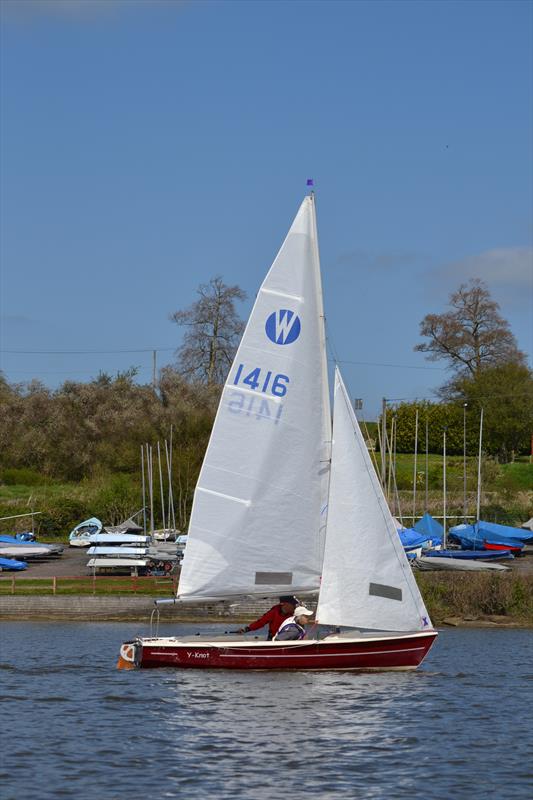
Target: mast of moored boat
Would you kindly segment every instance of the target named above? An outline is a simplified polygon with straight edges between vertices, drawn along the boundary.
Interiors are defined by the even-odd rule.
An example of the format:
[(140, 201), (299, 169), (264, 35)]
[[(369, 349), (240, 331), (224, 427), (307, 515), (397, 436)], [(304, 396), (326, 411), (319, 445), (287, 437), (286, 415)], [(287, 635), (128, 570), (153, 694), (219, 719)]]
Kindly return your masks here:
[(145, 536), (146, 534), (146, 496), (145, 478), (144, 457), (144, 448), (141, 443), (141, 468), (142, 490), (143, 514), (143, 532)]
[(477, 489), (476, 519), (476, 522), (479, 522), (480, 518), (481, 494), (481, 472), (482, 450), (483, 422), (483, 408), (482, 406), (480, 417), (479, 443), (478, 464)]

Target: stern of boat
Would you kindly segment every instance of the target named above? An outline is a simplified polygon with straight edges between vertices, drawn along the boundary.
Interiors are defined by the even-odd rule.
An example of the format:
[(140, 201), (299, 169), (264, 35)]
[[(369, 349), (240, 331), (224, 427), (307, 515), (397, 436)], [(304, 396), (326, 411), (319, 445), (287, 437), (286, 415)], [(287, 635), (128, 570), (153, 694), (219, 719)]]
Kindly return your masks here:
[(142, 643), (138, 638), (124, 643), (120, 646), (119, 656), (117, 664), (117, 669), (122, 670), (129, 670), (137, 668), (140, 666), (142, 653)]

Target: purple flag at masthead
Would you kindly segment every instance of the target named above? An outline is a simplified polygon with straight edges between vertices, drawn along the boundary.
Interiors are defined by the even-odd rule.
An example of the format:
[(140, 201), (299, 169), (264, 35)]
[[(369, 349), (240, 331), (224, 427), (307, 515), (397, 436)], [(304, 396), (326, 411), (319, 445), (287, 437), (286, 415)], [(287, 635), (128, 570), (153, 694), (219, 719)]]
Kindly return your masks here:
[(310, 178), (308, 179), (307, 180), (307, 186), (313, 186), (314, 184), (314, 180)]

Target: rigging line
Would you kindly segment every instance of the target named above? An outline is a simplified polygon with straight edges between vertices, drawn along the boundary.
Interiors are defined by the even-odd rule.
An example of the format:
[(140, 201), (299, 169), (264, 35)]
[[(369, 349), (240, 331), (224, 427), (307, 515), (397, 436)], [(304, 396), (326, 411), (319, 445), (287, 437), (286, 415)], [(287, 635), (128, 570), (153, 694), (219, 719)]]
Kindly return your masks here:
[(389, 475), (392, 475), (393, 492), (394, 502), (398, 509), (398, 516), (402, 525), (403, 525), (403, 516), (401, 510), (399, 491), (398, 490), (396, 476), (396, 459), (395, 446), (397, 431), (393, 432), (391, 428), (391, 440), (394, 438), (394, 450), (392, 450), (392, 443), (387, 435), (386, 437), (387, 445), (389, 449), (389, 456), (391, 468)]
[(444, 371), (446, 367), (432, 367), (398, 364), (375, 362), (354, 361), (343, 359), (338, 359), (339, 363), (344, 364), (379, 367), (388, 367), (406, 369), (412, 369), (430, 371)]
[(327, 359), (328, 361), (333, 362), (334, 365), (338, 365), (339, 361), (333, 339), (329, 331), (329, 327), (327, 326), (327, 322), (325, 318), (324, 318), (326, 337), (326, 342), (331, 354), (331, 358)]
[[(369, 450), (377, 474), (379, 475), (379, 471), (375, 449), (371, 449), (373, 450)], [(363, 418), (362, 423), (364, 427), (366, 437), (368, 442), (372, 441), (371, 440), (366, 421)]]
[(176, 347), (153, 347), (151, 348), (128, 349), (106, 350), (20, 350), (0, 349), (0, 353), (7, 354), (50, 355), (58, 354), (59, 355), (75, 355), (96, 354), (101, 355), (105, 354), (136, 353), (146, 353), (170, 351), (176, 350)]

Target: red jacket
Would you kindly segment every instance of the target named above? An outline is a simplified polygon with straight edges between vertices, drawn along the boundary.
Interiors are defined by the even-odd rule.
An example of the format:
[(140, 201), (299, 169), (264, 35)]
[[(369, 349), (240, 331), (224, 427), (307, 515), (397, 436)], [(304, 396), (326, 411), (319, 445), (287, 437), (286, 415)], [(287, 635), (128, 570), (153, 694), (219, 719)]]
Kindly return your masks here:
[(282, 622), (293, 614), (292, 610), (288, 613), (283, 613), (281, 609), (281, 604), (277, 604), (270, 609), (260, 618), (246, 626), (246, 629), (250, 631), (256, 630), (268, 624), (269, 635), (268, 639), (272, 639), (277, 632)]

